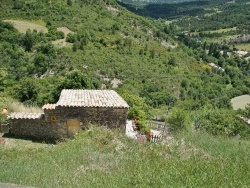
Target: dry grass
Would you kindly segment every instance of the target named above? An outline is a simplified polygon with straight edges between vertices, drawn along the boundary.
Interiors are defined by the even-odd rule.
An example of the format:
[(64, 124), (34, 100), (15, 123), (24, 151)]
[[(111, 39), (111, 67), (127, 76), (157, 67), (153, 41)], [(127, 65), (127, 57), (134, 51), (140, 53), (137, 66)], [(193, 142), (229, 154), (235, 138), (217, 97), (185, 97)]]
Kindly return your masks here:
[(22, 33), (27, 33), (25, 32), (29, 29), (33, 31), (33, 30), (37, 30), (38, 32), (42, 32), (47, 33), (48, 31), (48, 29), (46, 27), (39, 24), (33, 23), (28, 21), (14, 20), (5, 20), (3, 21), (8, 22), (12, 24), (13, 24), (13, 25), (18, 31)]
[(241, 95), (243, 96), (239, 96), (232, 99), (231, 100), (233, 107), (234, 110), (240, 109), (244, 109), (247, 104), (250, 103), (250, 95)]
[(250, 52), (250, 43), (237, 43), (239, 44), (235, 44), (235, 46), (237, 49)]
[(23, 103), (15, 102), (6, 102), (6, 103), (7, 108), (8, 106), (9, 112), (17, 112), (32, 113), (43, 113), (43, 112), (42, 108), (35, 106), (30, 106), (32, 105), (28, 106), (21, 104)]

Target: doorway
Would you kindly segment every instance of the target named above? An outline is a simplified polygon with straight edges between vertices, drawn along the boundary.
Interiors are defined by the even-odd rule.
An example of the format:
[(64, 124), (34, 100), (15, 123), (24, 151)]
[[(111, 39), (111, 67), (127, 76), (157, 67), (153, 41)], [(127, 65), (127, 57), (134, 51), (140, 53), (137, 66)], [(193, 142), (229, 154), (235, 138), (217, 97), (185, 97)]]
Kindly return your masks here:
[(71, 137), (76, 134), (76, 133), (80, 131), (80, 121), (76, 119), (69, 119), (71, 120), (67, 120), (67, 133), (69, 137)]

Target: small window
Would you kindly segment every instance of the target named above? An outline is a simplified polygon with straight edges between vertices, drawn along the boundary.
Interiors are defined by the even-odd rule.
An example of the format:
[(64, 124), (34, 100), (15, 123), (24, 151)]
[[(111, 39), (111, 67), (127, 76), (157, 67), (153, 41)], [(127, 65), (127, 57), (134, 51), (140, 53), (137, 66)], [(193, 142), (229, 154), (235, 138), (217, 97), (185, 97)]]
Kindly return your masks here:
[(52, 122), (56, 122), (56, 116), (51, 116), (50, 119)]

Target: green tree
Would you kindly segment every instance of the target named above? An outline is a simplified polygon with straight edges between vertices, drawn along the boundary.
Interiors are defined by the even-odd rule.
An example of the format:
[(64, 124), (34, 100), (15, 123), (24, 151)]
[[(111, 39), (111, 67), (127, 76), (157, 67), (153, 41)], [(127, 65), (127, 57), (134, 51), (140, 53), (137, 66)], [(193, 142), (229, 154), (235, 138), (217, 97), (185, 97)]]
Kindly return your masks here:
[(169, 125), (170, 129), (170, 131), (177, 131), (181, 130), (186, 129), (191, 125), (191, 121), (187, 112), (182, 109), (177, 108), (173, 108), (169, 113), (166, 121)]
[(250, 116), (250, 104), (247, 104), (247, 105), (244, 110), (239, 110), (239, 112), (244, 118), (248, 118), (249, 120)]
[(58, 100), (61, 90), (66, 89), (99, 89), (101, 84), (100, 83), (99, 79), (89, 78), (85, 75), (81, 73), (82, 72), (78, 70), (74, 70), (68, 73), (67, 73), (65, 77), (61, 79), (61, 80), (59, 83), (51, 93), (53, 101), (55, 102)]
[(3, 91), (4, 89), (4, 81), (7, 75), (7, 72), (5, 70), (1, 70), (0, 68), (0, 91)]
[(26, 32), (25, 36), (24, 37), (24, 42), (25, 50), (27, 51), (31, 51), (32, 48), (34, 44), (34, 38), (32, 33), (30, 29), (29, 28)]
[(213, 110), (209, 110), (205, 109), (207, 110), (202, 110), (196, 113), (195, 114), (193, 120), (194, 118), (194, 125), (196, 129), (203, 130), (211, 134), (216, 135), (235, 136), (239, 134), (243, 137), (247, 137), (249, 138), (250, 129), (248, 125), (243, 119), (236, 115), (233, 111), (227, 110), (217, 109)]
[(172, 57), (169, 61), (168, 64), (174, 66), (178, 65), (177, 64), (177, 58), (176, 57)]
[(14, 94), (17, 99), (21, 102), (28, 103), (26, 104), (31, 104), (35, 103), (39, 91), (37, 83), (35, 79), (33, 78), (25, 78), (24, 80), (23, 78), (15, 88), (15, 94)]
[(136, 118), (140, 124), (145, 124), (145, 123), (149, 116), (148, 109), (149, 111), (149, 106), (146, 104), (144, 99), (137, 95), (130, 92), (131, 91), (126, 91), (122, 90), (124, 91), (118, 91), (120, 94), (129, 105), (130, 106), (128, 114), (128, 117), (129, 119)]

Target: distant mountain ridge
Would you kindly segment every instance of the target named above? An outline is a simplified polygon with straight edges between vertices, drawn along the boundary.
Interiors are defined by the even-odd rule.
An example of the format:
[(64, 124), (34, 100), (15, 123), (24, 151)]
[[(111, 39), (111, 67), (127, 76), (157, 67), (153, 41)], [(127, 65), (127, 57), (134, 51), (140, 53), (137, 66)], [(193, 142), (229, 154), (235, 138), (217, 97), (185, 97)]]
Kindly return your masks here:
[(197, 1), (195, 0), (140, 0), (136, 1), (126, 0), (117, 0), (123, 2), (129, 1), (134, 2), (141, 2), (156, 3), (177, 3), (184, 2)]

